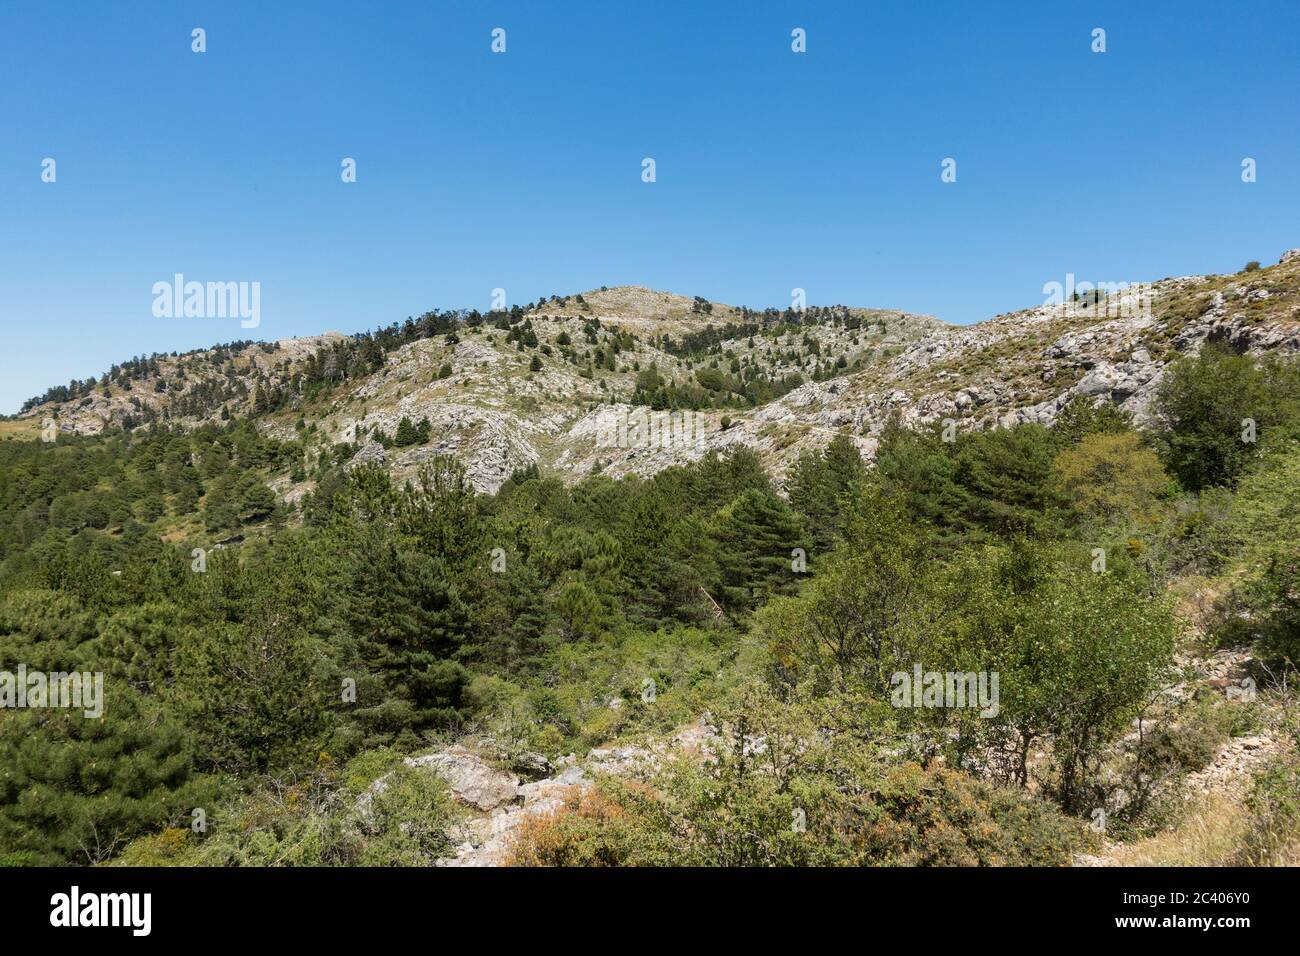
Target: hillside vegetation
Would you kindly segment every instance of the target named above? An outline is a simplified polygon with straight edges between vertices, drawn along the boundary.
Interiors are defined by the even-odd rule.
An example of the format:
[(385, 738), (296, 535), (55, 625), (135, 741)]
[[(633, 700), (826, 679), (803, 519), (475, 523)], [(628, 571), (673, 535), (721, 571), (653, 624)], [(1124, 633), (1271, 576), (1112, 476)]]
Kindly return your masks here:
[[(422, 865), (487, 861), (515, 865), (1067, 865), (1078, 862), (1294, 863), (1300, 843), (1295, 667), (1300, 658), (1300, 366), (1293, 362), (1300, 256), (1276, 266), (1225, 277), (1165, 281), (1149, 317), (1084, 318), (1082, 306), (1038, 309), (964, 329), (894, 312), (836, 308), (760, 313), (637, 289), (602, 290), (491, 315), (435, 313), (377, 332), (141, 359), (36, 402), (13, 426), (56, 421), (52, 442), (20, 430), (0, 441), (0, 669), (105, 674), (104, 716), (40, 707), (0, 710), (0, 859), (9, 864)], [(699, 443), (599, 448), (589, 417), (633, 406), (718, 413), (718, 426)], [(968, 702), (919, 694), (921, 673), (972, 675)]]

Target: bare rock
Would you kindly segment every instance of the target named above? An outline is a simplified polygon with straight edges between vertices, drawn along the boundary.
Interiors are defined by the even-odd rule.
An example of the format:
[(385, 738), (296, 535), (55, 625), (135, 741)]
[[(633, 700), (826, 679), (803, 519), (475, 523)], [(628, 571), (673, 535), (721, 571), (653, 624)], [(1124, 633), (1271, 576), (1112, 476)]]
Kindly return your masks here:
[(461, 746), (454, 746), (445, 750), (403, 760), (407, 766), (431, 768), (447, 782), (455, 798), (480, 810), (487, 811), (518, 800), (520, 794), (520, 785), (517, 776), (493, 768), (476, 754)]

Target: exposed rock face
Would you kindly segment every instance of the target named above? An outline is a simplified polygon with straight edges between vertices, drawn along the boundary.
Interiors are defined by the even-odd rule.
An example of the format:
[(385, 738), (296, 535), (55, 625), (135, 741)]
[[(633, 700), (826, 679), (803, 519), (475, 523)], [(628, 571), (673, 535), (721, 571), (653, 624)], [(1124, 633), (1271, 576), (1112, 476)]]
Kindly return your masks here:
[(370, 441), (361, 448), (357, 452), (348, 462), (349, 469), (364, 464), (376, 463), (381, 464), (385, 462), (387, 458), (386, 450), (378, 442)]
[(591, 786), (591, 781), (581, 769), (572, 766), (555, 777), (524, 785), (520, 791), (521, 803), (507, 808), (501, 808), (485, 817), (477, 818), (463, 825), (455, 836), (459, 841), (455, 855), (439, 862), (439, 866), (458, 867), (486, 867), (502, 865), (508, 857), (513, 839), (518, 828), (530, 819), (549, 815), (560, 809), (572, 793)]
[[(460, 745), (454, 745), (444, 750), (402, 760), (407, 767), (430, 769), (447, 783), (453, 797), (461, 803), (481, 811), (491, 811), (519, 800), (522, 792), (518, 778), (511, 774), (497, 770), (475, 753)], [(356, 808), (361, 815), (368, 814), (373, 797), (384, 792), (388, 785), (388, 775), (377, 780), (358, 798)]]

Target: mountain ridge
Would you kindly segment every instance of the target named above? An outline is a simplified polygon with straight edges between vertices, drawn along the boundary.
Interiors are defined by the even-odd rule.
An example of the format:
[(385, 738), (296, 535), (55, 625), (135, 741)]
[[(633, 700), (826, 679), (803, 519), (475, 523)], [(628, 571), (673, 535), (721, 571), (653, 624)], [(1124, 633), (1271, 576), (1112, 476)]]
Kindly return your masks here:
[[(248, 342), (124, 363), (68, 399), (42, 402), (9, 421), (11, 435), (45, 428), (84, 435), (164, 423), (190, 429), (251, 416), (264, 434), (307, 440), (317, 460), (346, 453), (348, 461), (381, 461), (397, 478), (408, 477), (436, 454), (458, 456), (478, 490), (492, 492), (517, 469), (538, 466), (573, 482), (593, 473), (646, 475), (740, 442), (756, 449), (779, 478), (800, 454), (847, 433), (869, 459), (887, 422), (913, 427), (988, 428), (1028, 421), (1049, 425), (1073, 396), (1117, 404), (1143, 425), (1165, 364), (1209, 339), (1221, 339), (1240, 351), (1300, 352), (1300, 250), (1292, 249), (1276, 265), (1227, 275), (1179, 277), (1006, 313), (965, 327), (909, 312), (830, 305), (757, 311), (637, 286), (604, 287), (493, 312), (434, 312), (370, 333), (348, 336), (333, 332), (261, 343)], [(403, 421), (428, 424), (415, 444), (394, 441)], [(310, 482), (283, 482), (277, 491), (291, 502), (310, 489)]]

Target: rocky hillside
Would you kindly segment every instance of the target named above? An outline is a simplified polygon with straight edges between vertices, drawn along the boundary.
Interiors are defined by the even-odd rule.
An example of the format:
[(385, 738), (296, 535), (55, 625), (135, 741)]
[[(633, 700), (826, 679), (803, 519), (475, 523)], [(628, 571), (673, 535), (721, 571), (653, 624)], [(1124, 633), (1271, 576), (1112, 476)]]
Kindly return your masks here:
[[(1242, 696), (1255, 662), (1247, 652), (1220, 650), (1206, 656), (1188, 655), (1179, 661), (1179, 682), (1163, 689), (1162, 705), (1114, 745), (1112, 757), (1119, 760), (1138, 749), (1145, 736), (1186, 734), (1193, 702), (1211, 705), (1220, 714), (1249, 715), (1250, 729), (1212, 744), (1203, 756), (1205, 765), (1181, 778), (1163, 779), (1156, 788), (1165, 798), (1190, 808), (1181, 826), (1165, 828), (1153, 837), (1122, 840), (1105, 833), (1098, 841), (1097, 852), (1080, 854), (1072, 861), (1078, 866), (1166, 865), (1193, 862), (1204, 866), (1214, 861), (1188, 855), (1215, 849), (1202, 831), (1212, 826), (1214, 838), (1229, 846), (1241, 842), (1248, 815), (1242, 804), (1254, 776), (1272, 759), (1292, 748), (1281, 725), (1286, 713), (1275, 699)], [(592, 749), (583, 759), (571, 753), (553, 762), (534, 752), (515, 758), (512, 771), (492, 740), (468, 740), (403, 760), (406, 766), (435, 773), (445, 781), (454, 800), (468, 812), (450, 835), (455, 850), (436, 864), (454, 867), (489, 867), (509, 864), (516, 840), (528, 826), (558, 821), (601, 776), (641, 782), (675, 757), (711, 761), (724, 738), (704, 718), (660, 737)], [(357, 811), (366, 816), (374, 795), (385, 789), (388, 777), (375, 781), (357, 801)], [(1218, 818), (1208, 824), (1204, 807), (1212, 807)]]
[[(1143, 422), (1166, 363), (1212, 338), (1252, 352), (1300, 352), (1300, 254), (1290, 249), (1276, 265), (1227, 275), (1168, 278), (1142, 288), (1084, 295), (962, 327), (903, 312), (834, 306), (759, 311), (634, 287), (595, 290), (494, 313), (433, 313), (370, 336), (323, 335), (268, 343), (237, 343), (200, 352), (138, 359), (32, 404), (7, 431), (49, 428), (84, 434), (168, 422), (189, 428), (252, 415), (268, 434), (304, 439), (315, 457), (381, 461), (398, 477), (408, 476), (434, 455), (453, 454), (463, 461), (476, 488), (492, 492), (517, 469), (534, 465), (573, 481), (599, 470), (614, 476), (651, 473), (739, 442), (754, 447), (778, 476), (804, 451), (849, 433), (868, 457), (891, 417), (912, 428), (951, 422), (956, 429), (980, 429), (1027, 420), (1049, 424), (1074, 394), (1117, 403)], [(291, 501), (310, 488), (310, 482), (283, 482), (277, 490)]]

